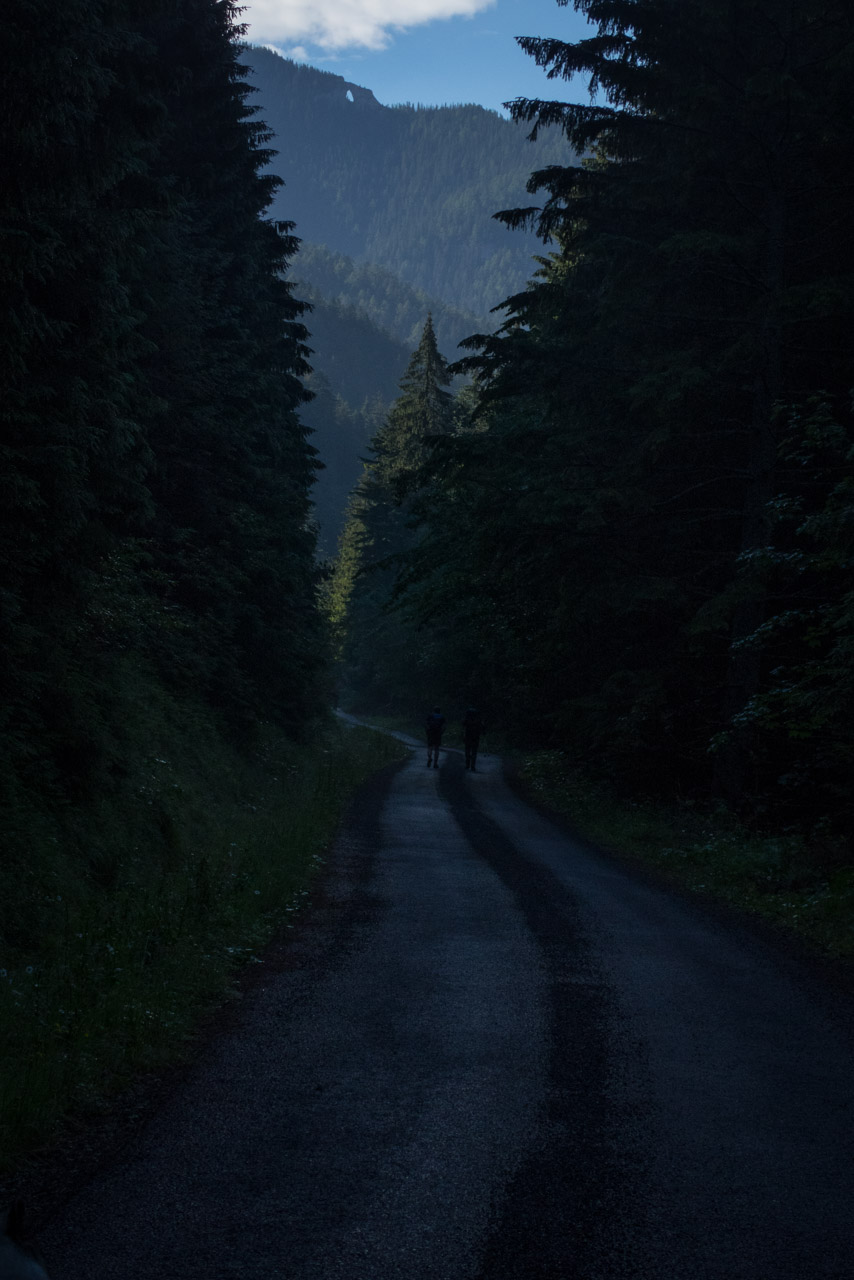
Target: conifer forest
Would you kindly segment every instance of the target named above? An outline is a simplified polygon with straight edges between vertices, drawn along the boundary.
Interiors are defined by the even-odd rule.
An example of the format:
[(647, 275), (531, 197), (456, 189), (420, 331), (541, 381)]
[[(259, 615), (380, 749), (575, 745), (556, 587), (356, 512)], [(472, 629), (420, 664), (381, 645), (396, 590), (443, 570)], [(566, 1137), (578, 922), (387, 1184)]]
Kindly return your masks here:
[(526, 203), (495, 215), (511, 228), (532, 228), (542, 240), (525, 285), (501, 303), (498, 328), (467, 337), (453, 370), (470, 378), (450, 408), (447, 375), (429, 324), (352, 500), (332, 584), (338, 640), (356, 704), (400, 709), (437, 691), (442, 701), (487, 704), (513, 738), (573, 752), (631, 792), (717, 796), (759, 824), (810, 831), (851, 848), (854, 649), (851, 328), (854, 249), (851, 178), (853, 17), (842, 4), (609, 3), (576, 4), (599, 24), (599, 35), (576, 45), (531, 38), (524, 47), (556, 81), (582, 71), (599, 90), (591, 105), (517, 100), (511, 110), (535, 137), (544, 127), (565, 137), (567, 161), (534, 169)]
[[(334, 704), (358, 715), (419, 722), (429, 706), (482, 708), (502, 751), (555, 751), (627, 802), (723, 809), (755, 833), (797, 842), (814, 883), (832, 880), (854, 915), (854, 8), (843, 0), (573, 0), (595, 31), (580, 43), (524, 37), (524, 51), (548, 73), (554, 98), (509, 98), (511, 119), (474, 107), (380, 106), (369, 89), (247, 44), (235, 0), (11, 0), (4, 22), (0, 264), (2, 509), (0, 800), (4, 815), (1, 971), (54, 962), (77, 931), (65, 914), (121, 891), (154, 904), (187, 849), (183, 824), (227, 793), (250, 814), (238, 780), (244, 767), (297, 771), (322, 751)], [(186, 928), (179, 908), (169, 928), (145, 924), (145, 965)], [(211, 849), (192, 862), (195, 901), (208, 892)], [(562, 101), (564, 82), (579, 74), (592, 88), (583, 106)]]

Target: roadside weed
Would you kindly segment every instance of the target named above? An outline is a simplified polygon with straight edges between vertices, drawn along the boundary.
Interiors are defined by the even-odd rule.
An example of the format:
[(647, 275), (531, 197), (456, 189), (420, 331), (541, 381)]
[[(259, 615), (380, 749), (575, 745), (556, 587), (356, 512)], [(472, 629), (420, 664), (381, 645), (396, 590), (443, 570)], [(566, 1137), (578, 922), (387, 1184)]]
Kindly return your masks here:
[(227, 996), (241, 967), (253, 962), (274, 934), (292, 924), (348, 800), (366, 777), (403, 751), (399, 744), (376, 733), (335, 725), (324, 727), (313, 743), (299, 748), (272, 730), (264, 730), (250, 759), (218, 749), (203, 763), (177, 750), (148, 759), (138, 791), (151, 822), (123, 825), (118, 813), (89, 814), (92, 836), (74, 852), (36, 849), (39, 872), (22, 890), (18, 933), (4, 943), (0, 968), (0, 1168), (51, 1136), (65, 1117), (101, 1109), (126, 1083), (183, 1055), (202, 1014)]
[(650, 800), (628, 801), (606, 785), (590, 778), (561, 751), (538, 751), (520, 757), (520, 780), (532, 798), (567, 816), (582, 837), (650, 865), (687, 888), (720, 899), (803, 937), (814, 949), (834, 957), (854, 957), (854, 867), (829, 864), (803, 835), (767, 834), (750, 830), (722, 806), (703, 808), (689, 804), (667, 805)]

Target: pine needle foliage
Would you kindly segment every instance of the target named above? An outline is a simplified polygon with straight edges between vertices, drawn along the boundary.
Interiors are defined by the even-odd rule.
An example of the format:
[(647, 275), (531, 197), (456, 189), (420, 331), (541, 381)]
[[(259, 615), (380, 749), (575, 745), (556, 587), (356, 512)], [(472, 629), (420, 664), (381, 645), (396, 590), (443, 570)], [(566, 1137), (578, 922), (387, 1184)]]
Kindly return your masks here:
[[(558, 125), (583, 163), (545, 166), (530, 177), (531, 204), (498, 215), (509, 227), (534, 226), (547, 246), (528, 288), (505, 303), (506, 319), (498, 333), (472, 338), (461, 368), (477, 380), (479, 429), (449, 442), (419, 503), (422, 537), (409, 556), (402, 584), (408, 608), (464, 636), (468, 618), (478, 618), (479, 667), (517, 736), (570, 748), (631, 790), (724, 796), (755, 823), (799, 822), (808, 832), (829, 824), (845, 847), (854, 834), (840, 786), (852, 739), (830, 707), (848, 705), (844, 523), (851, 461), (850, 332), (854, 309), (854, 227), (848, 214), (852, 195), (854, 15), (840, 0), (793, 0), (785, 5), (725, 0), (575, 0), (597, 29), (587, 41), (528, 38), (520, 42), (555, 81), (583, 73), (598, 96), (588, 104), (518, 100), (511, 110), (534, 131)], [(833, 444), (816, 445), (819, 420), (834, 423)]]
[[(453, 396), (446, 390), (451, 380), (446, 360), (438, 350), (432, 318), (428, 316), (418, 345), (400, 382), (400, 393), (371, 442), (370, 455), (350, 503), (329, 591), (328, 610), (339, 641), (338, 655), (346, 698), (354, 705), (397, 711), (413, 697), (429, 696), (432, 649), (429, 638), (393, 609), (398, 560), (419, 538), (414, 503), (429, 471), (433, 446), (454, 430)], [(413, 681), (427, 689), (411, 690)]]
[(14, 0), (6, 16), (0, 66), (3, 101), (0, 135), (5, 167), (0, 202), (0, 456), (2, 464), (0, 636), (4, 659), (0, 673), (0, 795), (6, 811), (11, 880), (27, 863), (34, 822), (62, 832), (65, 816), (120, 792), (142, 749), (139, 681), (209, 709), (224, 730), (245, 740), (261, 713), (299, 736), (316, 713), (323, 659), (308, 499), (316, 460), (295, 412), (306, 396), (303, 310), (283, 276), (297, 245), (290, 226), (264, 219), (278, 183), (266, 170), (268, 133), (249, 102), (235, 5), (228, 0)]

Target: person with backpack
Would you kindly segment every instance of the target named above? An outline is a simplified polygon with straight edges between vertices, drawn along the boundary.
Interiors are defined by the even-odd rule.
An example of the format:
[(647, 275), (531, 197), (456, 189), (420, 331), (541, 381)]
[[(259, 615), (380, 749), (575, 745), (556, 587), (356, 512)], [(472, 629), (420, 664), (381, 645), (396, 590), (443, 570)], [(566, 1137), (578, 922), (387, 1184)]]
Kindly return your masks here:
[(464, 735), (465, 765), (467, 770), (476, 771), (476, 765), (480, 736), (483, 731), (483, 722), (480, 714), (475, 708), (469, 707), (465, 714), (463, 724)]
[(446, 720), (439, 707), (434, 707), (431, 713), (427, 715), (426, 724), (427, 750), (427, 767), (433, 767), (438, 768), (438, 760), (442, 734)]

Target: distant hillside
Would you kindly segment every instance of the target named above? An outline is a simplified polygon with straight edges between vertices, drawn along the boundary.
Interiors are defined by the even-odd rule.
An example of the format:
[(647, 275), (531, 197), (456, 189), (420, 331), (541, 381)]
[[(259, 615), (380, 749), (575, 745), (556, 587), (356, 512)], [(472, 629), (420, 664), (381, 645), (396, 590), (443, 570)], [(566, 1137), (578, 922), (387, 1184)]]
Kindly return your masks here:
[(250, 47), (243, 58), (252, 69), (260, 115), (275, 133), (270, 145), (279, 151), (271, 167), (285, 179), (273, 215), (297, 221), (297, 235), (359, 261), (384, 267), (409, 284), (463, 312), (483, 315), (522, 285), (531, 273), (530, 260), (540, 244), (533, 237), (510, 232), (491, 218), (497, 210), (532, 202), (524, 187), (532, 169), (570, 159), (566, 142), (555, 133), (544, 134), (535, 145), (526, 141), (524, 128), (476, 105), (429, 108), (381, 106), (370, 91), (333, 74), (292, 62), (266, 49)]
[(460, 339), (496, 326), (490, 310), (522, 287), (535, 268), (531, 257), (543, 249), (534, 237), (507, 230), (491, 217), (498, 210), (532, 202), (524, 187), (533, 168), (568, 160), (567, 145), (555, 134), (528, 144), (524, 129), (478, 106), (426, 108), (381, 106), (370, 91), (333, 74), (289, 61), (270, 51), (252, 47), (243, 54), (256, 84), (258, 113), (274, 134), (269, 145), (278, 152), (271, 167), (286, 181), (270, 213), (295, 224), (303, 245), (290, 270), (298, 296), (313, 304), (308, 317), (316, 399), (300, 412), (325, 465), (314, 494), (323, 555), (332, 554), (348, 494), (360, 473), (362, 455), (397, 392), (410, 352), (418, 344), (428, 311), (432, 313), (440, 351), (453, 360)]
[(312, 441), (324, 465), (314, 490), (315, 515), (320, 531), (320, 553), (324, 558), (334, 554), (348, 496), (358, 479), (369, 441), (380, 425), (389, 406), (399, 393), (399, 383), (408, 362), (411, 347), (397, 341), (363, 312), (338, 301), (329, 301), (300, 285), (299, 295), (311, 298), (312, 310), (306, 318), (310, 331), (311, 362), (315, 370), (308, 383), (316, 398), (300, 408), (300, 418), (313, 433)]
[(316, 398), (300, 410), (300, 418), (312, 432), (312, 442), (319, 452), (324, 465), (318, 476), (313, 497), (315, 521), (318, 527), (318, 553), (321, 559), (328, 559), (335, 554), (349, 496), (359, 478), (371, 438), (379, 428), (391, 402), (378, 397), (365, 401), (355, 410), (339, 395), (334, 393), (327, 379), (321, 374), (314, 374), (308, 383)]
[(304, 319), (311, 333), (307, 344), (312, 350), (310, 362), (328, 381), (336, 393), (355, 406), (378, 395), (388, 402), (397, 397), (399, 380), (403, 373), (410, 353), (410, 344), (400, 342), (360, 310), (337, 301), (330, 301), (301, 286), (300, 295), (311, 300), (312, 310)]
[(402, 344), (407, 354), (418, 344), (428, 312), (432, 314), (439, 347), (450, 360), (459, 356), (457, 348), (460, 341), (473, 333), (493, 329), (496, 318), (462, 311), (404, 282), (389, 270), (372, 264), (360, 264), (323, 246), (304, 242), (290, 269), (298, 297), (319, 305), (332, 303), (357, 311)]

